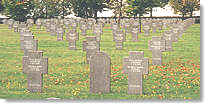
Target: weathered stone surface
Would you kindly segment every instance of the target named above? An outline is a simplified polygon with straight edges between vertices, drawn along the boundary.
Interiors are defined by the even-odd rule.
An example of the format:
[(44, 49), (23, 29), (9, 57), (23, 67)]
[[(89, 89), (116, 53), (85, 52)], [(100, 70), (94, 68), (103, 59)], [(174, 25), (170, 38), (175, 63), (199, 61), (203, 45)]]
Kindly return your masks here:
[(141, 96), (142, 92), (142, 78), (143, 74), (148, 74), (148, 59), (146, 58), (144, 58), (144, 54), (145, 53), (136, 51), (132, 51), (128, 54), (130, 54), (130, 56), (123, 59), (123, 71), (128, 74), (128, 94), (140, 94)]
[(23, 57), (23, 73), (27, 74), (28, 78), (28, 90), (31, 92), (42, 92), (42, 74), (47, 74), (48, 72), (48, 58), (43, 58), (43, 52), (39, 51), (28, 51), (28, 55)]
[(27, 52), (30, 50), (33, 51), (37, 51), (38, 49), (38, 40), (36, 40), (35, 41), (34, 36), (25, 36), (23, 40), (21, 40), (20, 45), (21, 49), (24, 51), (24, 55), (27, 56)]
[(111, 62), (110, 58), (106, 53), (102, 52), (97, 52), (93, 55), (92, 56), (90, 62), (90, 93), (109, 93), (110, 91), (110, 83), (111, 67)]
[(89, 64), (90, 58), (94, 53), (95, 55), (95, 52), (99, 52), (100, 50), (100, 44), (97, 40), (96, 42), (96, 37), (94, 36), (88, 36), (87, 38), (86, 36), (86, 41), (83, 41), (83, 51), (86, 51), (86, 58), (87, 64)]
[(152, 40), (148, 42), (149, 46), (149, 48), (152, 52), (152, 64), (155, 65), (161, 65), (162, 63), (162, 52), (166, 51), (166, 43), (165, 39), (162, 38), (164, 37), (160, 37), (154, 36), (156, 37), (152, 37)]
[(138, 28), (132, 28), (132, 41), (134, 42), (138, 42)]

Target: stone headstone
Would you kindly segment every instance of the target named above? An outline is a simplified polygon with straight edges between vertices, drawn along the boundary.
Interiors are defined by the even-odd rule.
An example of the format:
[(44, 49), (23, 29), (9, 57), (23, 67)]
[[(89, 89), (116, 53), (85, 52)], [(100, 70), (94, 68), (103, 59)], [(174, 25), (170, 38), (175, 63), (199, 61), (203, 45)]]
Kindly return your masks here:
[(129, 52), (130, 57), (124, 58), (123, 63), (123, 68), (124, 66), (123, 71), (126, 73), (128, 73), (128, 94), (140, 94), (141, 96), (142, 92), (142, 80), (143, 74), (148, 74), (148, 58), (144, 58), (144, 54), (145, 53), (136, 51), (133, 51)]
[(123, 42), (127, 41), (126, 40), (124, 32), (121, 30), (117, 30), (117, 31), (114, 37), (114, 41), (116, 42), (116, 49), (120, 50), (123, 49)]
[(35, 41), (34, 36), (24, 36), (23, 40), (20, 41), (21, 50), (25, 51), (24, 52), (24, 56), (27, 56), (28, 55), (28, 51), (37, 51), (38, 49), (38, 40), (36, 40)]
[(37, 29), (41, 29), (42, 21), (41, 19), (37, 19), (36, 23)]
[(29, 28), (33, 26), (34, 22), (33, 19), (27, 19), (27, 23)]
[(48, 72), (48, 58), (43, 58), (43, 52), (39, 51), (29, 51), (28, 54), (28, 56), (24, 56), (23, 59), (23, 73), (27, 74), (28, 90), (31, 92), (42, 92), (43, 78), (43, 74), (47, 74)]
[(71, 50), (75, 50), (76, 48), (76, 41), (79, 40), (79, 35), (76, 30), (77, 29), (71, 29), (73, 30), (68, 30), (70, 31), (66, 33), (66, 39), (68, 40), (69, 44), (69, 49)]
[(144, 32), (144, 36), (150, 36), (150, 26), (148, 25), (143, 25), (142, 28)]
[(132, 36), (132, 40), (133, 42), (137, 42), (138, 40), (138, 32), (139, 34), (138, 28), (132, 28), (132, 34), (131, 32)]
[(86, 51), (86, 58), (87, 64), (89, 64), (90, 58), (91, 56), (95, 54), (95, 52), (99, 52), (100, 50), (100, 43), (97, 41), (95, 36), (88, 36), (87, 38), (86, 36), (86, 41), (83, 41), (83, 51)]
[(86, 24), (82, 24), (80, 30), (81, 28), (81, 32), (82, 36), (86, 36), (87, 34), (87, 32), (88, 28)]
[(14, 21), (13, 25), (14, 31), (15, 32), (19, 32), (18, 30), (19, 24), (19, 22), (18, 21)]
[(64, 26), (59, 25), (59, 27), (58, 25), (56, 29), (57, 35), (57, 41), (62, 41), (63, 40), (63, 36), (65, 31), (63, 27)]
[(165, 39), (162, 38), (164, 37), (154, 36), (153, 35), (152, 40), (148, 41), (149, 48), (152, 52), (152, 64), (155, 65), (161, 65), (162, 63), (162, 52), (167, 51), (165, 50), (166, 48), (166, 43)]
[(111, 67), (111, 62), (110, 58), (106, 53), (102, 52), (96, 52), (95, 54), (91, 56), (90, 65), (90, 93), (109, 93), (110, 91), (110, 83)]
[(101, 40), (102, 30), (102, 25), (95, 24), (93, 27), (93, 33), (96, 37), (96, 40), (99, 41)]
[(174, 33), (168, 30), (166, 31), (164, 31), (163, 35), (162, 33), (162, 37), (166, 40), (166, 49), (164, 50), (168, 51), (172, 51), (173, 50), (172, 47), (172, 42), (177, 42), (178, 39), (176, 35), (174, 35)]
[(131, 24), (128, 22), (124, 24), (125, 30), (125, 35), (132, 33), (131, 32)]
[(152, 23), (152, 33), (156, 33), (157, 29), (157, 24), (156, 23)]
[(13, 19), (9, 19), (8, 21), (9, 29), (12, 29), (14, 21)]

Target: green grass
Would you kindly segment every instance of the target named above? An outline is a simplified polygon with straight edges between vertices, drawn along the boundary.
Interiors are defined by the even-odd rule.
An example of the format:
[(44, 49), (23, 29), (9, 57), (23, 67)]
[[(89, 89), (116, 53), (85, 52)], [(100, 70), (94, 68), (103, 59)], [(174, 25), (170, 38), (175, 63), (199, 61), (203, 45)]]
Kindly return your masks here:
[[(163, 66), (155, 66), (151, 65), (152, 52), (148, 48), (147, 40), (151, 40), (151, 36), (147, 37), (143, 37), (143, 33), (139, 34), (139, 42), (131, 42), (131, 36), (127, 34), (127, 39), (124, 45), (124, 50), (115, 50), (115, 42), (113, 42), (112, 30), (109, 29), (110, 25), (105, 26), (104, 32), (101, 38), (101, 51), (107, 53), (111, 58), (111, 92), (107, 94), (89, 94), (89, 71), (90, 73), (89, 65), (85, 64), (85, 57), (86, 53), (82, 51), (82, 42), (85, 37), (81, 36), (77, 42), (77, 50), (68, 50), (68, 44), (64, 36), (64, 41), (56, 41), (56, 36), (51, 36), (44, 30), (39, 30), (34, 27), (31, 29), (38, 41), (38, 49), (44, 51), (44, 57), (48, 57), (49, 61), (49, 73), (44, 75), (43, 84), (43, 93), (29, 93), (27, 90), (27, 75), (22, 73), (22, 61), (23, 53), (20, 49), (20, 35), (7, 28), (9, 27), (5, 25), (0, 25), (0, 98), (9, 99), (45, 99), (51, 97), (57, 97), (63, 99), (158, 99), (156, 100), (165, 99), (173, 100), (175, 99), (179, 100), (188, 99), (200, 99), (200, 24), (195, 24), (188, 28), (178, 42), (173, 43), (173, 47), (174, 51), (168, 52), (163, 52)], [(149, 71), (149, 75), (144, 75), (143, 88), (143, 95), (128, 95), (127, 92), (128, 88), (127, 81), (127, 75), (122, 72), (122, 62), (123, 58), (128, 56), (128, 51), (144, 51), (144, 56), (149, 58), (150, 62)], [(159, 36), (164, 31), (150, 34), (154, 36)], [(88, 31), (89, 36), (92, 36), (91, 31)]]

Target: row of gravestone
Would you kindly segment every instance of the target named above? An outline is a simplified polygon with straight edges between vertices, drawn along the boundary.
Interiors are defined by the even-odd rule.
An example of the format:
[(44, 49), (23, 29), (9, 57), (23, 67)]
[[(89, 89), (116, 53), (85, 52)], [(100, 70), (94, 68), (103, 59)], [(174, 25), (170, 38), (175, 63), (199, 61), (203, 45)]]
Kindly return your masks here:
[[(170, 31), (165, 31), (163, 34), (163, 38), (159, 37), (153, 37), (152, 40), (153, 42), (150, 41), (149, 44), (150, 51), (151, 49), (153, 53), (153, 59), (158, 60), (159, 61), (155, 61), (153, 60), (153, 64), (161, 64), (162, 61), (160, 61), (162, 59), (161, 54), (162, 56), (161, 52), (166, 51), (171, 51), (172, 49), (172, 42), (176, 42), (177, 40), (178, 35), (182, 35), (181, 31), (183, 31), (183, 29), (178, 29), (178, 27), (173, 27), (174, 29), (176, 28), (176, 30)], [(87, 56), (86, 54), (87, 64), (91, 53), (94, 53), (95, 49), (97, 51), (100, 49), (99, 44), (99, 42), (97, 42), (97, 38), (98, 37), (86, 37), (87, 41), (84, 41), (83, 44), (83, 48), (84, 52), (86, 49)], [(114, 41), (116, 41), (116, 48), (118, 49), (122, 49), (123, 45), (124, 40), (125, 42), (125, 37), (123, 33), (123, 31), (119, 30), (115, 33), (113, 32), (114, 37)], [(70, 33), (68, 37), (67, 35), (67, 39), (69, 42), (69, 48), (72, 49), (76, 49), (76, 40), (78, 40), (78, 34), (77, 34), (75, 29), (73, 34), (73, 28), (71, 34)], [(28, 37), (28, 35), (32, 35), (31, 32), (26, 32), (29, 29), (25, 28), (21, 28), (21, 29), (25, 29), (25, 32)], [(175, 31), (177, 32), (173, 33), (171, 33)], [(154, 62), (158, 62), (159, 63), (154, 63)], [(95, 40), (96, 40), (96, 41), (92, 41)], [(184, 25), (186, 25), (185, 23)], [(90, 46), (87, 46), (88, 45)]]
[[(87, 40), (83, 42), (83, 50), (87, 52), (87, 61), (90, 65), (90, 92), (92, 93), (96, 93), (100, 92), (105, 93), (110, 92), (110, 75), (111, 65), (110, 58), (106, 53), (102, 52), (99, 51), (99, 43), (100, 42), (96, 41), (96, 37), (87, 37)], [(43, 52), (37, 50), (37, 40), (34, 39), (34, 36), (29, 35), (25, 35), (23, 32), (23, 36), (21, 38), (21, 49), (24, 50), (23, 65), (23, 73), (26, 73), (28, 78), (28, 89), (32, 92), (41, 92), (42, 90), (42, 76), (48, 72), (48, 62), (47, 58), (43, 58)], [(128, 93), (131, 94), (138, 94), (138, 93), (142, 94), (142, 75), (147, 74), (148, 72), (148, 59), (144, 57), (144, 53), (135, 51), (134, 52), (130, 52), (130, 56), (128, 58), (124, 58), (123, 62), (124, 66), (123, 70), (127, 73), (128, 73)], [(161, 64), (161, 52), (166, 50), (166, 40), (162, 37), (152, 37), (152, 41), (149, 42), (150, 48), (153, 52), (153, 63), (157, 64)], [(186, 24), (185, 24), (184, 28), (188, 28), (192, 23), (192, 21), (191, 20), (187, 20), (183, 23), (188, 23)], [(177, 39), (171, 36), (167, 38), (173, 41)], [(173, 38), (173, 40), (171, 39), (170, 38)], [(22, 32), (21, 29), (20, 32)]]

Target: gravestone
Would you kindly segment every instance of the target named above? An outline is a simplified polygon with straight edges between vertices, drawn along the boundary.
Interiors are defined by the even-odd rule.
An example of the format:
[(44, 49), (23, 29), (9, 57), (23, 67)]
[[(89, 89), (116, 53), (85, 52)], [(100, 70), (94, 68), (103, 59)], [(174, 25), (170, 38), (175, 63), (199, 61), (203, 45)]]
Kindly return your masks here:
[(90, 93), (109, 93), (110, 91), (110, 83), (111, 67), (111, 60), (110, 58), (106, 53), (102, 52), (96, 52), (95, 54), (91, 56), (90, 65)]
[(51, 22), (50, 32), (51, 37), (52, 36), (56, 36), (56, 25), (54, 21), (52, 24)]
[(25, 51), (24, 52), (24, 56), (27, 56), (28, 55), (28, 51), (37, 51), (38, 49), (38, 40), (36, 40), (35, 41), (34, 36), (24, 36), (23, 40), (20, 41), (20, 44), (21, 50)]
[(168, 30), (166, 31), (164, 31), (163, 35), (162, 33), (162, 37), (166, 40), (166, 44), (165, 49), (167, 51), (172, 51), (173, 50), (172, 47), (172, 42), (177, 42), (178, 39), (176, 35), (174, 35), (174, 33)]
[(87, 25), (83, 24), (85, 25), (82, 25), (81, 32), (82, 36), (86, 36), (87, 35), (87, 31), (88, 29)]
[(88, 29), (91, 30), (92, 30), (94, 22), (93, 24), (93, 21), (89, 21), (87, 24)]
[(36, 23), (37, 29), (41, 29), (42, 21), (41, 19), (37, 19)]
[(89, 64), (90, 58), (91, 56), (95, 54), (95, 52), (99, 52), (100, 50), (100, 44), (97, 40), (96, 42), (96, 37), (94, 36), (88, 36), (87, 38), (86, 36), (86, 41), (83, 41), (83, 51), (86, 51), (86, 60), (87, 64)]
[(9, 29), (12, 29), (14, 21), (13, 19), (9, 19), (8, 21)]
[(144, 36), (150, 36), (150, 26), (145, 24), (145, 25), (142, 26), (142, 28), (144, 32)]
[(141, 95), (142, 93), (142, 89), (143, 91), (142, 86), (143, 86), (142, 83), (142, 78), (144, 74), (148, 74), (148, 58), (144, 58), (144, 54), (145, 53), (136, 51), (133, 51), (129, 52), (129, 57), (124, 58), (123, 61), (123, 68), (124, 66), (123, 70), (125, 74), (126, 72), (128, 75), (128, 94), (139, 94)]
[(152, 40), (148, 41), (149, 48), (152, 52), (152, 64), (155, 65), (161, 65), (162, 63), (162, 52), (164, 52), (166, 48), (166, 43), (165, 39), (162, 38), (164, 37), (154, 36), (153, 35)]
[(132, 34), (131, 32), (132, 36), (132, 40), (133, 42), (137, 42), (138, 40), (138, 32), (139, 34), (138, 28), (132, 28)]
[(182, 36), (181, 32), (182, 33), (180, 30), (180, 27), (177, 25), (172, 25), (171, 29), (173, 34), (178, 37), (181, 37)]
[(74, 20), (71, 25), (72, 29), (76, 29), (78, 25), (77, 24)]
[(33, 36), (32, 32), (28, 29), (24, 29), (26, 30), (21, 30), (20, 37), (20, 41), (24, 39), (25, 36)]
[(116, 49), (118, 50), (122, 50), (123, 48), (123, 42), (127, 41), (126, 40), (124, 32), (120, 29), (118, 29), (115, 34), (114, 36), (114, 40), (116, 43)]
[(27, 23), (29, 28), (33, 26), (34, 22), (33, 19), (27, 19)]
[(27, 81), (28, 85), (27, 86), (29, 91), (32, 92), (42, 92), (43, 80), (43, 74), (47, 74), (48, 72), (48, 58), (43, 58), (43, 52), (39, 51), (29, 51), (28, 54), (28, 56), (24, 56), (23, 59), (23, 73), (27, 74)]
[(76, 41), (79, 40), (79, 35), (76, 30), (77, 29), (71, 29), (73, 30), (68, 30), (70, 31), (66, 33), (66, 39), (68, 40), (69, 44), (69, 49), (72, 50), (76, 50)]
[(154, 21), (154, 23), (152, 23), (152, 33), (156, 33), (157, 29), (157, 25)]
[(125, 31), (125, 35), (132, 33), (131, 32), (131, 24), (128, 22), (127, 21), (124, 25)]
[(65, 31), (63, 27), (64, 26), (58, 25), (57, 29), (56, 27), (57, 37), (57, 41), (62, 41), (63, 39), (64, 31)]
[(18, 30), (19, 22), (18, 21), (14, 21), (13, 25), (14, 31), (15, 32), (20, 32)]
[(96, 23), (93, 27), (93, 33), (96, 37), (96, 40), (99, 41), (101, 40), (102, 30), (102, 26), (97, 24)]

